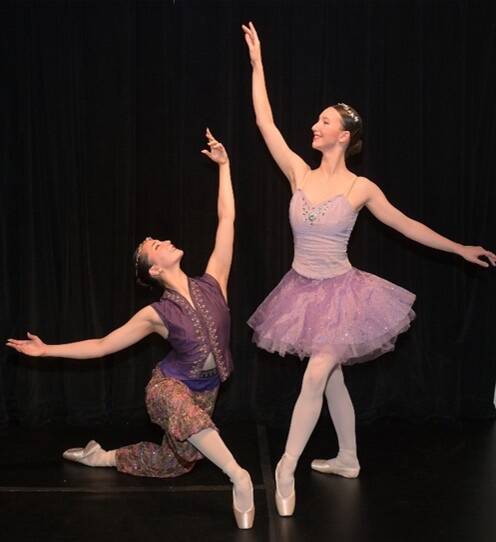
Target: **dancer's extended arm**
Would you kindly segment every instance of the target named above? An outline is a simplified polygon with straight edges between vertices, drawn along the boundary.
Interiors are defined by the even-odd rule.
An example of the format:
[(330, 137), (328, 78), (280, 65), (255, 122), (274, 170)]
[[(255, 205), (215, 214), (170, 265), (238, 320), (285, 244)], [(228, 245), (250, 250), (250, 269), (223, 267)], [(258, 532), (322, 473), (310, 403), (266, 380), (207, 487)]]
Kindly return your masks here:
[(379, 187), (370, 181), (367, 181), (365, 189), (366, 199), (365, 204), (372, 214), (382, 222), (403, 234), (407, 237), (423, 245), (436, 249), (457, 254), (468, 261), (484, 267), (489, 267), (489, 264), (480, 257), (485, 256), (492, 266), (496, 266), (496, 255), (480, 246), (473, 246), (463, 245), (453, 241), (437, 233), (423, 224), (406, 216), (389, 202)]
[(147, 306), (139, 311), (126, 323), (102, 338), (85, 340), (71, 343), (52, 345), (45, 344), (39, 337), (28, 332), (26, 340), (8, 339), (6, 344), (19, 352), (29, 356), (60, 357), (78, 359), (88, 359), (101, 357), (124, 349), (132, 345), (153, 332), (157, 332), (164, 336), (164, 326), (153, 307)]
[(217, 280), (222, 290), (224, 296), (227, 300), (227, 285), (232, 261), (234, 236), (235, 204), (230, 172), (230, 166), (228, 156), (226, 151), (222, 144), (216, 140), (207, 128), (207, 137), (210, 150), (203, 150), (202, 152), (219, 165), (219, 182), (217, 207), (218, 215), (218, 224), (217, 228), (214, 248), (207, 265), (206, 271)]
[(251, 64), (253, 69), (252, 78), (252, 96), (257, 125), (272, 156), (289, 181), (293, 192), (297, 187), (297, 180), (302, 178), (309, 167), (299, 156), (290, 149), (276, 125), (275, 125), (266, 87), (261, 51), (260, 42), (254, 25), (250, 22), (247, 26), (243, 24), (242, 28), (249, 51)]

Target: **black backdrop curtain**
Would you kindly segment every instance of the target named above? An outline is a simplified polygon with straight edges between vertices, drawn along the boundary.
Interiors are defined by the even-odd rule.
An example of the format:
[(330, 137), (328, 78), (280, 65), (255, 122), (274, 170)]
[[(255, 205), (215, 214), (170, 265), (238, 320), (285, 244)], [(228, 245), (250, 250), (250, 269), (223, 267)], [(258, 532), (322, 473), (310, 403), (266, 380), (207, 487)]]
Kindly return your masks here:
[[(191, 275), (202, 273), (212, 246), (216, 222), (216, 170), (200, 153), (205, 126), (209, 126), (230, 151), (237, 204), (237, 235), (229, 295), (233, 319), (232, 344), (237, 370), (219, 398), (218, 419), (249, 417), (264, 421), (287, 422), (306, 365), (293, 357), (282, 358), (256, 350), (245, 322), (253, 310), (290, 267), (293, 245), (287, 219), (290, 189), (267, 152), (255, 126), (250, 99), (250, 67), (239, 25), (253, 19), (261, 36), (269, 88), (276, 120), (291, 146), (315, 167), (320, 157), (310, 147), (310, 126), (323, 107), (342, 100), (353, 105), (363, 116), (366, 128), (364, 152), (351, 168), (380, 184), (393, 205), (456, 241), (496, 248), (494, 153), (496, 141), (496, 3), (469, 0), (449, 1), (212, 1), (168, 0), (161, 2), (10, 2), (0, 7), (1, 81), (0, 168), (1, 172), (0, 247), (1, 335), (18, 337), (30, 330), (49, 342), (67, 342), (106, 334), (151, 300), (134, 283), (131, 254), (144, 235), (170, 239), (185, 250), (184, 269)], [(495, 271), (474, 267), (451, 255), (421, 247), (383, 226), (363, 210), (350, 243), (350, 259), (356, 267), (375, 273), (416, 293), (417, 319), (392, 354), (345, 372), (360, 420), (393, 415), (408, 419), (492, 417), (495, 376)], [(128, 350), (102, 360), (27, 359), (3, 346), (0, 352), (0, 423), (99, 423), (144, 419), (144, 386), (154, 364), (167, 351), (161, 340), (152, 337)]]

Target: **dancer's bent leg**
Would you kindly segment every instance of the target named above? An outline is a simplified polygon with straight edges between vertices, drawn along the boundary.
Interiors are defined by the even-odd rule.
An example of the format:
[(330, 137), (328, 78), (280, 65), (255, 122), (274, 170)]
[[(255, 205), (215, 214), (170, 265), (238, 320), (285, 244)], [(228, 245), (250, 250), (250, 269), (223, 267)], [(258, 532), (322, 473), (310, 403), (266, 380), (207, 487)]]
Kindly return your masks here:
[(250, 476), (248, 472), (240, 467), (216, 430), (208, 428), (192, 436), (188, 439), (205, 457), (211, 461), (228, 475), (234, 486), (236, 505), (239, 511), (245, 512), (251, 509), (253, 505), (253, 489)]
[(324, 391), (329, 375), (335, 366), (335, 362), (332, 356), (327, 354), (318, 354), (311, 357), (304, 375), (301, 390), (293, 411), (290, 428), (286, 444), (285, 452), (278, 466), (278, 492), (283, 497), (289, 497), (293, 491), (294, 483), (294, 473), (298, 460), (306, 445), (314, 429), (320, 415), (322, 407)]
[(206, 428), (217, 429), (211, 418), (215, 404), (217, 389), (201, 392), (191, 391), (183, 382), (165, 376), (156, 368), (146, 390), (146, 404), (148, 413), (152, 421), (164, 430), (164, 435), (161, 446), (147, 441), (117, 449), (116, 460), (118, 470), (133, 475), (165, 478), (178, 476), (191, 471), (197, 461), (203, 457), (196, 447), (188, 439)]

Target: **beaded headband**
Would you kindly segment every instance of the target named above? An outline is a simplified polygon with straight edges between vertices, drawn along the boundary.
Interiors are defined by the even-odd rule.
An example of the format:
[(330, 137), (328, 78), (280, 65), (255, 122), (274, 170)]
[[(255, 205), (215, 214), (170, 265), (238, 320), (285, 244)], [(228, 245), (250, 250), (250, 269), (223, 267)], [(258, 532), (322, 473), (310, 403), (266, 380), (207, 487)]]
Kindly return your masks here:
[(360, 118), (356, 112), (348, 105), (344, 103), (338, 103), (337, 105), (341, 106), (345, 111), (350, 118), (355, 122), (359, 122)]
[(148, 236), (139, 244), (139, 245), (136, 251), (135, 266), (135, 272), (136, 278), (140, 278), (138, 276), (138, 266), (141, 255), (142, 250), (145, 242), (151, 240), (152, 238)]

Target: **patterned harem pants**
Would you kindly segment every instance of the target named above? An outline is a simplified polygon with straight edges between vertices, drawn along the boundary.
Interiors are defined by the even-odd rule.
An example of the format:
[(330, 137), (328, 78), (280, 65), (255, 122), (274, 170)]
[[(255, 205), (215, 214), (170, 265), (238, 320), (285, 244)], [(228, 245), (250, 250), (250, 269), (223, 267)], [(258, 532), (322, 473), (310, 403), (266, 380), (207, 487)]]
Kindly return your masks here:
[(191, 471), (197, 460), (204, 457), (187, 439), (192, 435), (208, 428), (217, 429), (211, 418), (219, 388), (201, 392), (192, 391), (181, 381), (163, 375), (159, 368), (155, 367), (146, 389), (146, 405), (151, 421), (161, 427), (165, 432), (161, 445), (148, 442), (143, 442), (119, 448), (116, 453), (116, 466), (119, 471), (133, 475), (164, 478), (175, 477)]

